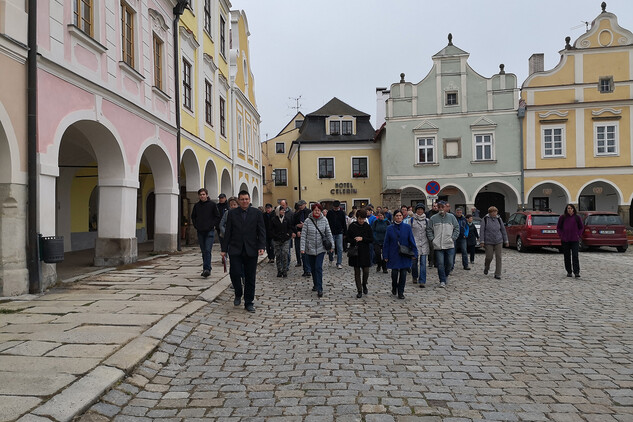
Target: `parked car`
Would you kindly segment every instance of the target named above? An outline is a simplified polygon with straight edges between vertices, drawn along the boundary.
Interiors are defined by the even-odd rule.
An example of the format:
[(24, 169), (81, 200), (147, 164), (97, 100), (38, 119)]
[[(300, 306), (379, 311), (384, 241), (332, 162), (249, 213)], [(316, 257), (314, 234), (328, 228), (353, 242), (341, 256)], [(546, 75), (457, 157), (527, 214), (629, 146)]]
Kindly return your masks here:
[(561, 242), (556, 230), (559, 214), (546, 211), (530, 211), (526, 210), (517, 212), (511, 215), (506, 224), (506, 229), (510, 246), (516, 247), (517, 251), (522, 252), (526, 252), (528, 248), (539, 247), (550, 247), (561, 248)]
[(607, 246), (617, 248), (617, 252), (625, 252), (628, 247), (626, 229), (619, 215), (613, 212), (593, 211), (581, 211), (577, 213), (582, 219), (585, 227), (580, 242), (580, 250), (586, 250), (593, 247)]

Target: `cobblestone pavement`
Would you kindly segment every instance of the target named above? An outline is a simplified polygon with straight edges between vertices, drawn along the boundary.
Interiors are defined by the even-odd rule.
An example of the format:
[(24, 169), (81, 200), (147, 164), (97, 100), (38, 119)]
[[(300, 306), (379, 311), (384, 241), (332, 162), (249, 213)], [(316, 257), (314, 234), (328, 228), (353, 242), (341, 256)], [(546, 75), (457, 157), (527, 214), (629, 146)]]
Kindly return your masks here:
[(633, 421), (633, 285), (632, 280), (633, 254), (604, 251), (581, 253), (581, 279), (566, 278), (561, 256), (553, 251), (520, 254), (513, 250), (504, 250), (502, 281), (483, 275), (483, 255), (479, 254), (471, 272), (457, 267), (446, 289), (439, 288), (436, 271), (429, 271), (427, 289), (408, 283), (403, 301), (391, 295), (389, 275), (371, 271), (368, 294), (357, 300), (351, 268), (338, 270), (325, 264), (325, 295), (320, 300), (311, 289), (311, 282), (299, 276), (299, 268), (293, 268), (288, 279), (275, 278), (274, 264), (260, 265), (255, 315), (233, 306), (231, 289), (177, 325), (148, 360), (141, 364), (129, 378), (107, 393), (81, 417), (82, 421), (206, 420), (293, 421), (477, 421)]

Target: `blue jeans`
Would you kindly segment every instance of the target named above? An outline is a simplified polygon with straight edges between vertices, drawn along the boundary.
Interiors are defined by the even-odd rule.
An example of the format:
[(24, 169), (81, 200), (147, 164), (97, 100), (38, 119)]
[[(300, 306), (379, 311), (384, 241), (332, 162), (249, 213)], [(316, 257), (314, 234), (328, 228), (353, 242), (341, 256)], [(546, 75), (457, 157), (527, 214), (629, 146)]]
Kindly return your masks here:
[(437, 249), (434, 251), (435, 253), (436, 264), (438, 269), (438, 274), (440, 282), (447, 283), (447, 278), (450, 274), (452, 268), (452, 264), (455, 252), (454, 248), (449, 249)]
[(317, 291), (322, 292), (323, 290), (322, 280), (323, 272), (323, 263), (325, 252), (323, 252), (317, 255), (312, 255), (304, 254), (304, 260), (308, 265), (312, 275), (313, 284)]
[[(467, 268), (469, 264), (468, 257), (467, 243), (467, 239), (465, 238), (458, 238), (455, 242), (456, 247), (455, 251), (461, 251), (462, 260), (462, 264), (464, 268)], [(455, 260), (455, 256), (453, 259), (453, 264)]]
[(343, 254), (343, 234), (341, 233), (342, 234), (333, 235), (334, 241), (337, 257), (336, 263), (337, 265), (342, 264)]
[(208, 232), (197, 232), (198, 236), (199, 245), (202, 253), (203, 263), (203, 270), (211, 271), (211, 252), (214, 241), (214, 231), (210, 231)]
[(412, 268), (412, 277), (415, 283), (416, 279), (419, 284), (426, 284), (426, 261), (427, 255), (420, 255), (414, 262)]

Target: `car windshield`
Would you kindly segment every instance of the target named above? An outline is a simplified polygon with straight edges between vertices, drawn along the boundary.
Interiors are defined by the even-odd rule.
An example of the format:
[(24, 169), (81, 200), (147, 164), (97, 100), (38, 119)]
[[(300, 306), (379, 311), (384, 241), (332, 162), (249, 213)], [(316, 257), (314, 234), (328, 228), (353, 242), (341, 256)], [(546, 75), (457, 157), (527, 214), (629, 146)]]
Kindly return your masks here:
[(588, 216), (585, 222), (586, 225), (621, 225), (623, 224), (620, 216), (616, 215), (594, 215), (596, 214)]
[(559, 215), (532, 215), (532, 224), (535, 225), (556, 225), (558, 222)]

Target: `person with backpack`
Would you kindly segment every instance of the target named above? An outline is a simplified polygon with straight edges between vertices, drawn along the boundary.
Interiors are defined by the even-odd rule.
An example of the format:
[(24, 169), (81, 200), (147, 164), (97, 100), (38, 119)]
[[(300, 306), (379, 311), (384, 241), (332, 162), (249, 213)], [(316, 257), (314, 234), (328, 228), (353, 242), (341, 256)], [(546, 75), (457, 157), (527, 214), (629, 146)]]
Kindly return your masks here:
[(488, 213), (482, 220), (480, 229), (480, 244), (485, 250), (484, 274), (487, 275), (494, 255), (495, 261), (495, 268), (494, 279), (501, 279), (502, 265), (502, 245), (509, 246), (508, 238), (504, 223), (498, 215), (498, 210), (494, 205), (488, 208)]
[(573, 272), (576, 278), (580, 278), (579, 249), (579, 241), (584, 228), (582, 220), (578, 215), (574, 204), (567, 204), (565, 208), (565, 212), (560, 216), (557, 225), (557, 232), (561, 240), (561, 245), (564, 256), (564, 263), (567, 273), (567, 277), (571, 277)]

